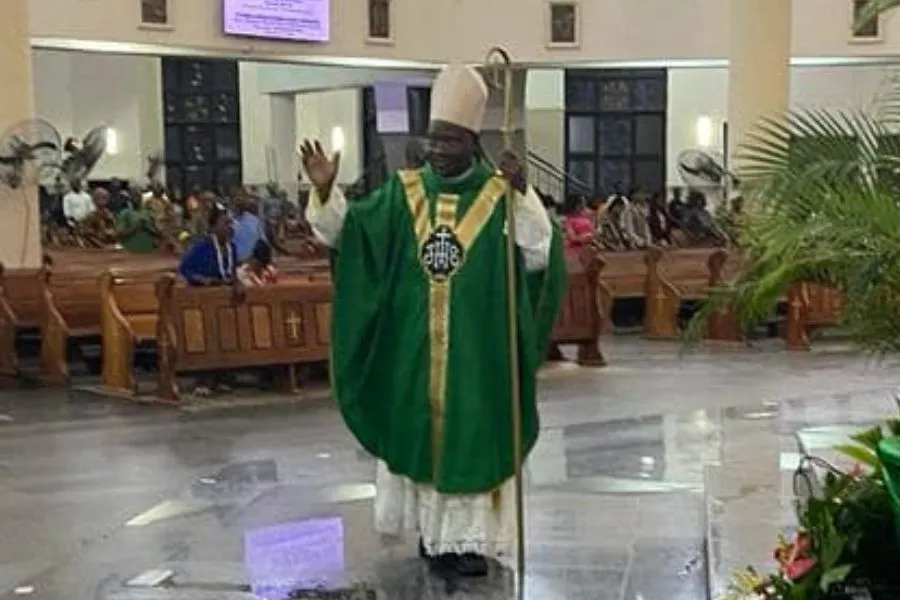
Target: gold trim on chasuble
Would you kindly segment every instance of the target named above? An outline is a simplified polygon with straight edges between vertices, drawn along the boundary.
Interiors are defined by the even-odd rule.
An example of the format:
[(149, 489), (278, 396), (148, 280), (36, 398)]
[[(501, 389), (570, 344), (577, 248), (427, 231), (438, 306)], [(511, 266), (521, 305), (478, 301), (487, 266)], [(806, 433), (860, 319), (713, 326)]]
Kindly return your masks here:
[[(453, 272), (457, 271), (461, 266), (467, 252), (491, 216), (497, 204), (507, 190), (504, 179), (494, 177), (486, 183), (458, 226), (455, 221), (459, 196), (444, 194), (438, 195), (434, 225), (429, 228), (428, 201), (419, 171), (408, 170), (399, 172), (403, 183), (417, 241), (420, 260), (425, 244), (439, 228), (451, 229), (463, 251), (462, 260)], [(423, 265), (423, 269), (429, 277), (429, 339), (430, 357), (429, 380), (429, 400), (432, 416), (433, 477), (437, 477), (443, 435), (447, 372), (449, 351), (451, 284), (453, 273), (441, 278), (434, 277)]]

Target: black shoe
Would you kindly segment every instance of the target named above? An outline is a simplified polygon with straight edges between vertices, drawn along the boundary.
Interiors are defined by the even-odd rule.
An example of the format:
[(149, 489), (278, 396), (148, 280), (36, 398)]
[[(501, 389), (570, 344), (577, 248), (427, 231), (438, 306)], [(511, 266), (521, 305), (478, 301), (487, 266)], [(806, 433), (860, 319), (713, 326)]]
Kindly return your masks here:
[(454, 567), (457, 574), (462, 577), (485, 577), (488, 573), (488, 567), (487, 560), (482, 556), (472, 553), (467, 553), (462, 555), (457, 556)]
[(429, 556), (424, 545), (423, 539), (419, 537), (418, 548), (419, 557), (425, 559), (429, 558)]

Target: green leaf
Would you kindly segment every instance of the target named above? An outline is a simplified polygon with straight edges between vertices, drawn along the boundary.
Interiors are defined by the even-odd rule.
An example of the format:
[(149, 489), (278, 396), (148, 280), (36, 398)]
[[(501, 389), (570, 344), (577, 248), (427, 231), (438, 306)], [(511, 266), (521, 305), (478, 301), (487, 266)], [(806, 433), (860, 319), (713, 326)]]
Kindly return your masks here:
[(851, 439), (860, 443), (874, 452), (876, 452), (880, 441), (884, 438), (883, 433), (880, 426), (876, 426), (851, 436)]
[(887, 429), (890, 433), (891, 437), (900, 437), (900, 419), (891, 419), (886, 422)]
[(860, 463), (868, 466), (877, 470), (880, 466), (880, 462), (875, 452), (865, 447), (851, 444), (842, 444), (835, 447), (835, 450)]
[(838, 567), (834, 567), (825, 572), (822, 576), (820, 582), (820, 589), (824, 592), (828, 592), (832, 585), (843, 582), (853, 569), (853, 565), (843, 565)]

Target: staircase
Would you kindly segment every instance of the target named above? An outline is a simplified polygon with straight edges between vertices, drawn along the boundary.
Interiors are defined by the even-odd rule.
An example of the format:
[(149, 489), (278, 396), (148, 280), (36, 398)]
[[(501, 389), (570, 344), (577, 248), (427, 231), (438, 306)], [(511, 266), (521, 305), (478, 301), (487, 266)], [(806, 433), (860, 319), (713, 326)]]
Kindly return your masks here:
[(594, 190), (586, 183), (572, 176), (534, 152), (528, 151), (527, 158), (529, 177), (529, 183), (542, 192), (550, 195), (560, 204), (565, 201), (566, 197), (571, 194), (583, 195), (589, 198), (594, 194)]

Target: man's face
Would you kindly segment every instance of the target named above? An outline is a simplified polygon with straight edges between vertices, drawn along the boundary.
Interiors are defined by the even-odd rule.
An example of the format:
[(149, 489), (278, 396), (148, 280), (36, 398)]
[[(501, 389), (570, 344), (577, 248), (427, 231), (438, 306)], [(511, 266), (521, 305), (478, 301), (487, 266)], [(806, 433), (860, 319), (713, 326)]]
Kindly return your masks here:
[(109, 195), (105, 190), (101, 189), (97, 189), (93, 195), (93, 200), (95, 207), (99, 209), (106, 208), (109, 203)]
[(459, 126), (439, 121), (432, 121), (430, 128), (427, 149), (427, 161), (440, 176), (454, 176), (459, 175), (466, 171), (472, 164), (475, 151), (475, 138), (471, 132)]

